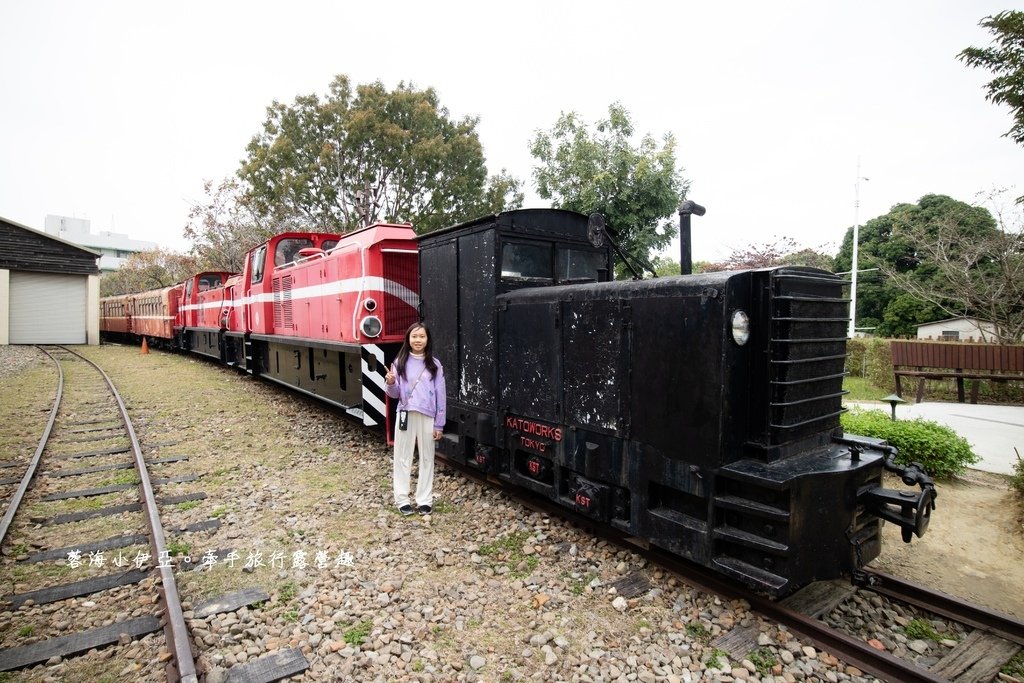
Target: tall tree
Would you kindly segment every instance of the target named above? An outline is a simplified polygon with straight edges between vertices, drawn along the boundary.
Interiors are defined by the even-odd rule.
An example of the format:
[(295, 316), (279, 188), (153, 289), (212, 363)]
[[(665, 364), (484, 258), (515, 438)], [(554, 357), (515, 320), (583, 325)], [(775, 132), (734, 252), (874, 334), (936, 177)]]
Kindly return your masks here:
[(423, 232), (484, 214), (521, 206), (520, 181), (503, 171), (489, 180), (475, 118), (452, 119), (432, 88), (421, 90), (403, 83), (390, 92), (379, 82), (353, 87), (345, 75), (335, 77), (325, 98), (313, 94), (297, 97), (291, 106), (273, 101), (261, 132), (252, 138), (239, 172), (252, 208), (263, 216), (287, 217), (319, 230), (345, 232), (377, 221), (411, 222), (418, 231)]
[(995, 76), (986, 86), (986, 99), (997, 104), (1007, 104), (1011, 109), (1014, 123), (1010, 130), (1003, 135), (1024, 146), (1024, 11), (1005, 11), (982, 19), (979, 24), (993, 34), (992, 46), (984, 48), (970, 47), (959, 53), (958, 58), (970, 67), (987, 69)]
[[(858, 268), (861, 273), (858, 284), (857, 301), (857, 326), (873, 328), (880, 336), (914, 336), (918, 324), (961, 315), (981, 315), (980, 310), (957, 308), (953, 301), (938, 297), (923, 297), (909, 286), (910, 282), (936, 293), (947, 287), (940, 263), (933, 258), (930, 249), (940, 238), (940, 225), (955, 225), (957, 238), (965, 244), (983, 241), (997, 231), (996, 224), (988, 210), (941, 195), (924, 195), (917, 204), (897, 204), (887, 213), (866, 222), (859, 230), (860, 245)], [(836, 260), (836, 269), (843, 272), (851, 269), (853, 227), (848, 230)]]
[(996, 332), (993, 341), (1004, 344), (1019, 344), (1024, 338), (1024, 225), (1018, 220), (1015, 225), (1007, 225), (1002, 214), (997, 214), (997, 226), (982, 230), (967, 227), (963, 214), (949, 214), (924, 223), (914, 220), (898, 220), (894, 229), (896, 234), (917, 246), (915, 253), (919, 270), (931, 273), (929, 278), (917, 278), (911, 271), (894, 269), (886, 271), (897, 285), (906, 290), (920, 301), (939, 308), (951, 317), (962, 316), (976, 317), (994, 324)]
[(118, 270), (103, 275), (100, 280), (100, 295), (107, 296), (134, 293), (165, 287), (181, 281), (195, 272), (195, 260), (190, 256), (161, 248), (131, 254)]
[(538, 161), (532, 172), (539, 197), (552, 200), (553, 206), (585, 213), (599, 212), (605, 215), (609, 226), (618, 232), (618, 241), (625, 251), (646, 261), (651, 253), (665, 247), (679, 229), (671, 220), (689, 188), (676, 164), (675, 139), (670, 133), (664, 136), (660, 148), (651, 135), (645, 135), (636, 147), (632, 143), (634, 128), (629, 112), (618, 102), (608, 108), (608, 118), (598, 121), (593, 130), (573, 112), (561, 116), (549, 131), (538, 131), (531, 144), (531, 154)]

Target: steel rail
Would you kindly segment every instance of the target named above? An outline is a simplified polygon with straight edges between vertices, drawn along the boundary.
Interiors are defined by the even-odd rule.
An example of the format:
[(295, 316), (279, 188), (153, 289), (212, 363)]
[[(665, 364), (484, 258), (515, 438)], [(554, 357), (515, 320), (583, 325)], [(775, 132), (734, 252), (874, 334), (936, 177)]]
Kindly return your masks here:
[(140, 477), (140, 486), (149, 530), (150, 548), (157, 563), (157, 569), (161, 579), (160, 588), (165, 608), (164, 621), (165, 636), (172, 651), (173, 657), (168, 674), (169, 681), (179, 680), (185, 683), (198, 683), (195, 663), (172, 568), (161, 564), (160, 558), (166, 556), (166, 544), (153, 489), (138, 439), (124, 403), (109, 377), (97, 364), (74, 351), (66, 349), (91, 365), (100, 373), (116, 400), (121, 417), (129, 436), (135, 465)]
[(649, 561), (674, 573), (684, 582), (694, 588), (730, 600), (742, 599), (749, 603), (753, 611), (785, 625), (805, 640), (841, 660), (883, 680), (905, 683), (948, 683), (947, 679), (937, 676), (913, 663), (872, 647), (862, 640), (831, 627), (821, 621), (788, 608), (781, 604), (732, 582), (711, 570), (647, 544), (639, 545), (627, 534), (563, 507), (538, 494), (514, 487), (504, 481), (441, 457), (446, 464), (493, 488), (497, 488), (528, 508), (569, 521), (623, 547), (628, 547)]
[(702, 590), (717, 594), (728, 599), (742, 599), (748, 602), (753, 610), (783, 624), (805, 639), (843, 661), (886, 681), (900, 681), (906, 683), (944, 683), (946, 679), (935, 675), (923, 668), (886, 652), (877, 650), (858, 638), (851, 636), (831, 627), (819, 620), (800, 613), (742, 587), (730, 583), (720, 576), (703, 567), (695, 565), (656, 549), (650, 549), (645, 555), (678, 574), (683, 581)]
[(54, 362), (58, 372), (58, 380), (53, 403), (49, 418), (38, 445), (18, 488), (11, 499), (0, 523), (0, 545), (4, 541), (15, 514), (20, 506), (28, 487), (33, 479), (43, 452), (49, 440), (60, 406), (63, 395), (64, 375), (60, 362), (40, 346), (36, 347), (45, 354)]
[(981, 607), (958, 598), (873, 569), (862, 569), (854, 578), (856, 584), (873, 591), (917, 606), (933, 613), (961, 622), (1019, 644), (1024, 645), (1024, 622), (1008, 615)]

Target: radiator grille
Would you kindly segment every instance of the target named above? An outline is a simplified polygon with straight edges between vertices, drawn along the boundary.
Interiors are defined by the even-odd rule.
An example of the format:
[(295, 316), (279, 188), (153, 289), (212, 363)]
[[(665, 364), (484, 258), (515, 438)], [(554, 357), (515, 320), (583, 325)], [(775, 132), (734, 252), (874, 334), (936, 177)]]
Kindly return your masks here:
[(781, 269), (773, 272), (770, 293), (772, 335), (769, 349), (770, 397), (770, 441), (777, 446), (814, 434), (839, 428), (845, 371), (849, 300), (843, 296), (844, 281), (837, 276), (817, 271), (797, 269)]
[(285, 275), (283, 276), (274, 278), (272, 283), (273, 297), (273, 316), (275, 328), (294, 328), (292, 312), (292, 283), (293, 279), (291, 275)]
[(383, 336), (403, 335), (409, 326), (419, 320), (419, 312), (415, 301), (410, 304), (409, 297), (414, 297), (418, 291), (418, 253), (412, 252), (385, 251), (383, 255), (384, 297)]

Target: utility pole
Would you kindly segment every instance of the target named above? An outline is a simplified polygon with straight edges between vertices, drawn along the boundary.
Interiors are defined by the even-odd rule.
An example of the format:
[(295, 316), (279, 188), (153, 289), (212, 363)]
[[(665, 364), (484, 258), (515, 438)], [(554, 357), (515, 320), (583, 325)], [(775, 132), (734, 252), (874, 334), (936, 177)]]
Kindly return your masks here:
[(855, 216), (855, 223), (853, 233), (852, 256), (852, 265), (851, 272), (852, 276), (851, 291), (850, 322), (849, 323), (848, 338), (854, 338), (855, 332), (858, 274), (859, 240), (859, 194), (860, 180), (870, 180), (860, 175), (860, 159), (858, 156), (857, 165), (857, 176), (855, 184), (855, 200), (854, 204)]

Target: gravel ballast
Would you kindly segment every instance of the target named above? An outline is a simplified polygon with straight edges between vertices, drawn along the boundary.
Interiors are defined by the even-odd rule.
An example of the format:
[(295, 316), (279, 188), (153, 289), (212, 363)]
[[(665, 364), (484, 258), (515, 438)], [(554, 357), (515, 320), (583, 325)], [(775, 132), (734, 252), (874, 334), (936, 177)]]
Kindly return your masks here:
[[(196, 654), (207, 681), (223, 681), (230, 667), (294, 647), (303, 651), (310, 669), (290, 680), (423, 681), (766, 681), (874, 681), (872, 677), (799, 640), (792, 633), (750, 611), (747, 603), (727, 601), (696, 591), (626, 548), (615, 547), (564, 521), (537, 513), (443, 466), (437, 467), (434, 514), (403, 518), (391, 504), (391, 456), (381, 436), (354, 426), (313, 402), (207, 362), (180, 355), (155, 352), (144, 356), (134, 347), (105, 346), (83, 350), (109, 373), (132, 412), (144, 449), (151, 444), (149, 458), (187, 455), (189, 460), (152, 476), (196, 472), (202, 478), (157, 492), (163, 496), (202, 490), (209, 497), (199, 503), (165, 506), (164, 525), (179, 552), (175, 561), (210, 565), (199, 571), (181, 569), (177, 575)], [(927, 663), (947, 652), (964, 635), (955, 628), (934, 621), (940, 641), (920, 642), (903, 634), (904, 625), (919, 616), (863, 591), (829, 615), (829, 621)], [(205, 600), (246, 587), (261, 587), (271, 596), (267, 601), (226, 614), (197, 619), (192, 609)], [(738, 627), (755, 630), (757, 646), (734, 658), (714, 645), (716, 638)], [(30, 670), (34, 680), (74, 680), (73, 668), (60, 664)], [(120, 670), (117, 680), (162, 680), (143, 658), (133, 670)], [(620, 595), (611, 584), (640, 573), (648, 586), (641, 594)], [(9, 376), (33, 365), (31, 359), (8, 359), (10, 347), (0, 347), (0, 365)], [(186, 534), (173, 531), (209, 518), (221, 521), (214, 530)]]

